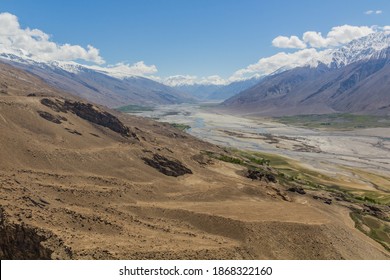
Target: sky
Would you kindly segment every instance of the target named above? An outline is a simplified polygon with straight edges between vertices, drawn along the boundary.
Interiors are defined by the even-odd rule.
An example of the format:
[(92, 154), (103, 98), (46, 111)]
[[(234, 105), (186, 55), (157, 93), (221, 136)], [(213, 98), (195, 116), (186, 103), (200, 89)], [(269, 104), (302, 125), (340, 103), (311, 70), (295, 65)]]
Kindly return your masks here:
[(134, 74), (149, 77), (172, 85), (197, 82), (221, 84), (247, 78), (271, 73), (286, 64), (298, 65), (327, 48), (333, 48), (373, 32), (390, 29), (390, 0), (329, 0), (325, 1), (251, 0), (118, 0), (114, 1), (98, 0), (70, 0), (64, 1), (42, 0), (0, 0), (0, 51), (16, 47), (44, 60), (76, 61), (117, 76)]

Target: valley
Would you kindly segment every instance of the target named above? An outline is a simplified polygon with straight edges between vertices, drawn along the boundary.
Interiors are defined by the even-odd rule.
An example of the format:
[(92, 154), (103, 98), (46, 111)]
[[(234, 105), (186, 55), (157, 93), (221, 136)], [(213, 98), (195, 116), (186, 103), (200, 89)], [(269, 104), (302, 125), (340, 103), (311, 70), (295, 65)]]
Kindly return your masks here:
[[(390, 205), (390, 138), (390, 129), (384, 117), (341, 115), (343, 116), (303, 116), (280, 118), (249, 117), (228, 115), (215, 109), (214, 103), (199, 104), (160, 106), (148, 111), (132, 113), (139, 116), (152, 118), (161, 122), (165, 122), (182, 129), (196, 137), (217, 145), (236, 157), (217, 157), (217, 159), (239, 165), (252, 167), (250, 163), (262, 164), (266, 163), (276, 169), (281, 177), (281, 181), (288, 185), (298, 186), (289, 189), (304, 193), (309, 190), (320, 190), (333, 195), (340, 201), (354, 201), (359, 205), (364, 205), (368, 202), (378, 205)], [(352, 207), (351, 217), (354, 221), (357, 228), (375, 240), (382, 244), (385, 248), (390, 249), (390, 224), (385, 216), (383, 220), (359, 214), (359, 208)], [(317, 121), (329, 118), (336, 123), (325, 128)], [(287, 124), (286, 120), (305, 120), (304, 124), (300, 122)], [(367, 128), (359, 128), (362, 123), (366, 124)], [(349, 124), (345, 124), (345, 119), (350, 120)], [(358, 123), (358, 129), (353, 126)], [(370, 224), (375, 224), (374, 229)]]
[(376, 173), (380, 176), (389, 176), (390, 172), (390, 131), (390, 127), (371, 127), (363, 129), (343, 130), (321, 130), (316, 128), (302, 127), (282, 123), (279, 119), (260, 117), (245, 117), (230, 115), (219, 111), (209, 103), (198, 105), (191, 104), (185, 105), (172, 105), (156, 107), (152, 110), (133, 113), (138, 116), (153, 118), (162, 122), (177, 124), (182, 124), (189, 127), (186, 131), (192, 135), (220, 146), (281, 155), (294, 159), (312, 168), (329, 174), (333, 176), (345, 176), (358, 181), (359, 176), (349, 170), (360, 169)]
[[(249, 130), (255, 123), (241, 118), (224, 116), (215, 133), (207, 133), (215, 113), (187, 110), (181, 112), (171, 107), (153, 111), (177, 123), (195, 113), (190, 132), (204, 139), (206, 135), (212, 136), (225, 146), (219, 147), (191, 136), (167, 124), (140, 117), (107, 112), (103, 109), (83, 102), (70, 100), (61, 93), (44, 87), (47, 97), (16, 95), (1, 97), (0, 140), (2, 144), (0, 182), (0, 253), (2, 259), (269, 259), (388, 259), (388, 207), (376, 201), (368, 203), (349, 191), (330, 192), (325, 183), (329, 178), (294, 164), (292, 160), (273, 155), (229, 149), (224, 147), (231, 143), (242, 149), (253, 147), (252, 139), (227, 136), (226, 130), (238, 133), (237, 124)], [(349, 213), (354, 213), (362, 231), (357, 230)], [(269, 124), (258, 131), (266, 134), (275, 125)], [(380, 234), (379, 238), (369, 236), (373, 232)], [(318, 179), (317, 184), (308, 184)]]
[[(152, 62), (114, 62), (102, 59), (97, 48), (55, 44), (46, 33), (38, 29), (22, 28), (17, 17), (9, 13), (0, 13), (0, 22), (9, 22), (14, 30), (0, 41), (0, 241), (0, 259), (302, 259), (347, 259), (390, 260), (390, 27), (375, 27), (341, 41), (320, 40), (330, 46), (313, 45), (306, 32), (302, 38), (277, 36), (272, 42), (273, 46), (298, 48), (297, 52), (281, 52), (261, 59), (256, 63), (228, 74), (213, 75), (212, 62), (205, 63), (208, 75), (183, 75), (176, 69), (161, 73)], [(152, 52), (158, 56), (166, 57), (160, 48)], [(182, 60), (181, 68), (194, 67)], [(348, 30), (353, 27), (344, 25), (336, 30)], [(31, 41), (21, 45), (26, 36)], [(43, 41), (51, 45), (38, 47)], [(73, 54), (64, 55), (71, 49)]]

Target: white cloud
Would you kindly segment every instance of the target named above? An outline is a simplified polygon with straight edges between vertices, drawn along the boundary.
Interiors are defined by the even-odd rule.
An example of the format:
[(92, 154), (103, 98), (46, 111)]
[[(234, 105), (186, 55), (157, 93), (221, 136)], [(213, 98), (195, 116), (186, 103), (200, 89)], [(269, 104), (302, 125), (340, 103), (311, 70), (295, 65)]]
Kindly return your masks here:
[[(262, 58), (257, 62), (235, 72), (227, 80), (217, 75), (202, 77), (190, 75), (176, 75), (165, 78), (154, 76), (159, 71), (155, 65), (148, 65), (141, 61), (131, 65), (127, 63), (118, 63), (113, 65), (103, 66), (94, 65), (85, 67), (96, 70), (117, 78), (124, 78), (132, 76), (143, 76), (171, 86), (202, 84), (212, 84), (223, 85), (233, 82), (270, 74), (281, 69), (289, 69), (310, 64), (321, 58), (323, 60), (330, 48), (339, 46), (379, 30), (390, 33), (390, 26), (379, 27), (357, 26), (344, 25), (334, 27), (324, 37), (320, 32), (312, 31), (305, 32), (301, 39), (297, 36), (277, 36), (272, 42), (273, 46), (280, 48), (295, 48), (300, 50), (291, 53), (281, 52), (269, 57)], [(21, 28), (17, 17), (9, 13), (0, 13), (0, 52), (21, 53), (33, 59), (47, 61), (59, 61), (64, 63), (63, 68), (69, 61), (82, 60), (98, 64), (103, 64), (105, 60), (99, 55), (99, 50), (90, 45), (85, 48), (79, 45), (59, 44), (52, 41), (49, 35), (38, 29)], [(383, 11), (367, 11), (366, 14), (379, 14)], [(317, 50), (319, 48), (324, 50)]]
[(311, 46), (317, 48), (325, 47), (329, 45), (329, 39), (323, 37), (321, 33), (322, 32), (309, 31), (307, 32), (305, 32), (303, 36), (303, 40)]
[(235, 80), (239, 80), (245, 78), (249, 78), (256, 74), (261, 75), (267, 75), (272, 73), (282, 68), (289, 69), (296, 67), (305, 65), (321, 55), (322, 52), (320, 52), (313, 48), (301, 50), (291, 53), (280, 52), (270, 57), (262, 58), (256, 63), (250, 65), (243, 69), (237, 71), (229, 78), (231, 81)]
[(54, 42), (50, 41), (50, 36), (42, 31), (37, 29), (29, 29), (31, 28), (22, 29), (16, 16), (9, 13), (0, 13), (0, 51), (3, 52), (19, 53), (21, 52), (25, 53), (32, 58), (47, 61), (58, 60), (62, 61), (83, 60), (100, 64), (104, 63), (103, 59), (99, 54), (99, 50), (90, 45), (86, 48), (76, 45), (65, 44), (61, 45)]
[(273, 46), (285, 48), (300, 48), (302, 49), (291, 53), (281, 52), (269, 57), (262, 58), (257, 62), (235, 72), (229, 79), (229, 81), (233, 81), (245, 79), (252, 77), (255, 75), (259, 76), (268, 75), (279, 70), (285, 70), (306, 65), (312, 65), (314, 66), (320, 61), (326, 62), (327, 56), (329, 49), (335, 47), (348, 43), (353, 40), (363, 37), (375, 32), (376, 27), (343, 25), (334, 27), (324, 37), (320, 32), (312, 31), (308, 31), (303, 34), (302, 39), (296, 36), (292, 36), (288, 37), (284, 36), (277, 36), (272, 42)]
[(347, 43), (351, 41), (368, 35), (376, 31), (372, 27), (364, 26), (355, 26), (345, 25), (333, 27), (326, 37), (323, 37), (320, 32), (310, 31), (303, 33), (303, 41), (312, 47), (317, 48), (322, 48), (339, 46), (343, 44)]
[(292, 48), (301, 49), (306, 48), (306, 44), (296, 36), (287, 37), (285, 36), (279, 36), (272, 40), (272, 45), (279, 48)]
[(384, 12), (381, 10), (368, 10), (364, 13), (367, 15), (377, 14), (381, 14)]

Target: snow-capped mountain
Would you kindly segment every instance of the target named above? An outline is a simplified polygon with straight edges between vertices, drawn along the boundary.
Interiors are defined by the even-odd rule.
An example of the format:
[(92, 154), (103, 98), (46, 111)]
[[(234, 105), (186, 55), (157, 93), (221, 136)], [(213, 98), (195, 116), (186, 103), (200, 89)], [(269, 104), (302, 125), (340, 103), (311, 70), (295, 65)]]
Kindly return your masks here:
[(328, 55), (324, 57), (322, 62), (332, 67), (339, 68), (360, 61), (366, 61), (372, 59), (376, 59), (387, 58), (386, 49), (390, 47), (390, 34), (383, 32), (377, 32), (369, 35), (365, 37), (355, 40), (340, 48), (333, 50), (329, 51)]
[(82, 65), (75, 62), (52, 61), (46, 61), (35, 59), (30, 58), (28, 53), (20, 49), (15, 50), (11, 53), (6, 52), (0, 53), (0, 59), (6, 60), (12, 63), (17, 63), (43, 68), (41, 69), (49, 68), (53, 69), (59, 68), (71, 73), (77, 73), (86, 67)]
[(180, 91), (188, 93), (199, 100), (204, 101), (218, 101), (220, 102), (229, 98), (237, 94), (242, 91), (247, 89), (258, 83), (262, 77), (258, 78), (254, 77), (249, 79), (240, 81), (233, 82), (229, 84), (225, 85), (205, 84), (200, 84), (186, 85), (176, 86), (174, 87), (180, 90)]
[(115, 73), (106, 72), (91, 66), (82, 65), (75, 62), (51, 61), (42, 61), (35, 59), (31, 59), (28, 54), (20, 50), (13, 50), (12, 53), (0, 52), (0, 61), (7, 63), (36, 75), (51, 85), (55, 87), (86, 99), (93, 102), (111, 107), (118, 107), (130, 104), (146, 104), (150, 105), (165, 104), (170, 104), (186, 102), (191, 102), (192, 98), (187, 94), (183, 93), (178, 90), (146, 78), (127, 74), (121, 77), (117, 77)]
[(222, 106), (243, 113), (252, 113), (266, 115), (288, 115), (345, 112), (369, 114), (390, 114), (390, 35), (382, 32), (377, 32), (349, 43), (337, 49), (322, 52), (320, 57), (314, 58), (308, 65), (291, 69), (265, 78), (253, 87), (225, 101)]

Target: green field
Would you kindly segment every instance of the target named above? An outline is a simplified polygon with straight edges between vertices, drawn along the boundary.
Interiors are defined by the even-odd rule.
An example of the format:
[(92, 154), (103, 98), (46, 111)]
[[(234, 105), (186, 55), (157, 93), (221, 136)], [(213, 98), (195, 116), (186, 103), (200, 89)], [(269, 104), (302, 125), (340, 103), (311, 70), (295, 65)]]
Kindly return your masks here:
[(276, 117), (272, 119), (276, 121), (288, 125), (310, 128), (314, 128), (328, 130), (350, 130), (362, 128), (390, 127), (390, 117), (388, 116), (357, 115), (353, 114), (324, 114), (322, 115), (300, 115), (296, 116)]
[(356, 212), (352, 212), (351, 217), (355, 222), (355, 226), (361, 231), (369, 236), (384, 246), (388, 250), (390, 251), (390, 223), (387, 221), (381, 220), (371, 216), (361, 214)]
[(180, 130), (185, 131), (191, 128), (189, 125), (176, 123), (170, 123), (171, 126)]
[(129, 105), (128, 105), (116, 108), (116, 110), (125, 113), (134, 113), (146, 111), (154, 111), (154, 107), (149, 106), (135, 105), (131, 104)]
[[(235, 149), (229, 149), (234, 157), (218, 155), (212, 155), (214, 158), (248, 167), (270, 166), (278, 172), (278, 176), (281, 183), (287, 185), (298, 185), (306, 189), (321, 190), (340, 194), (349, 199), (358, 203), (372, 203), (380, 205), (390, 205), (390, 178), (358, 169), (347, 168), (340, 166), (340, 169), (345, 169), (359, 177), (362, 181), (355, 181), (348, 177), (343, 176), (331, 177), (318, 171), (307, 168), (301, 165), (298, 161), (278, 155), (259, 152), (237, 150)], [(367, 184), (375, 185), (377, 189), (369, 190), (362, 189)]]

